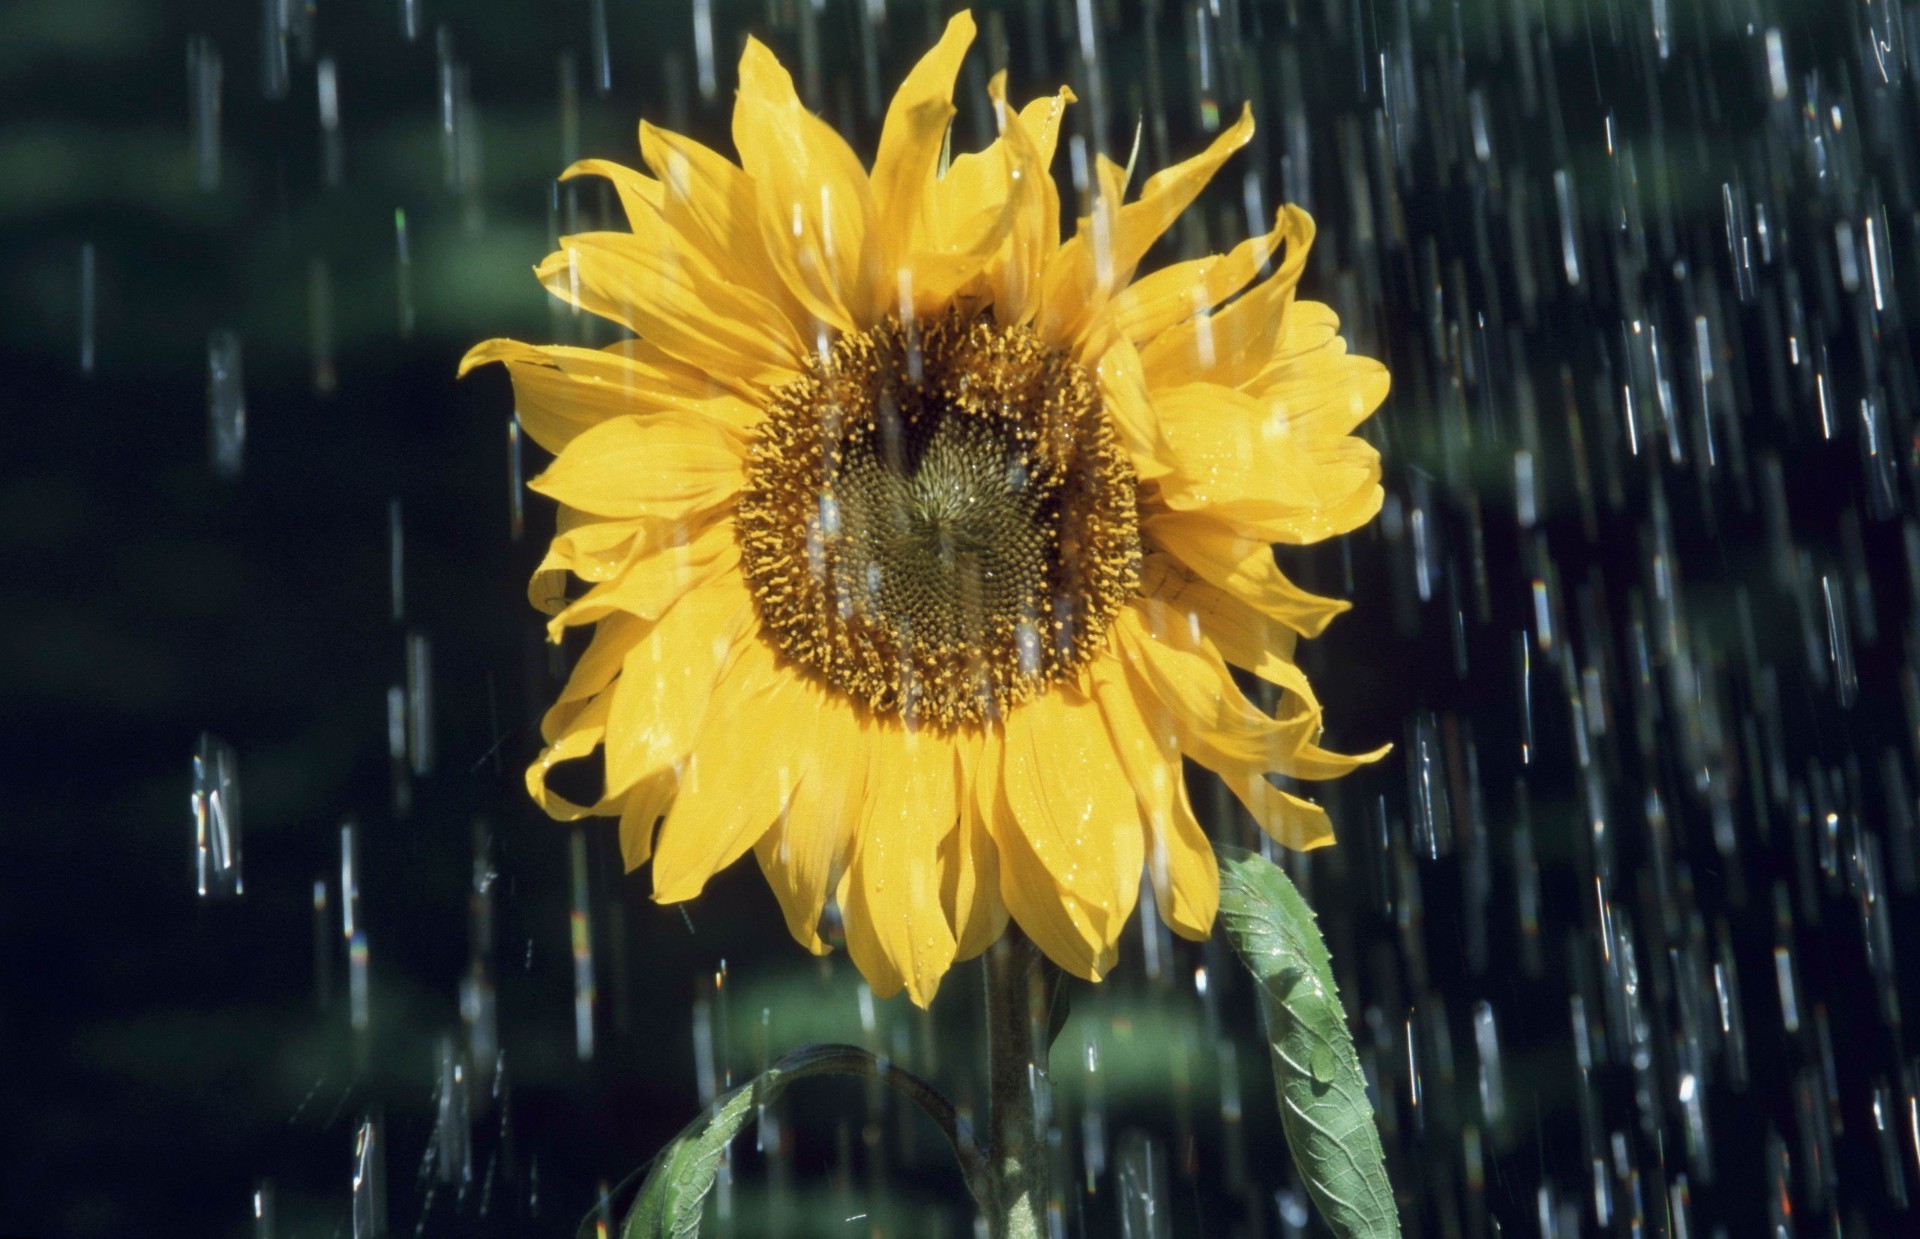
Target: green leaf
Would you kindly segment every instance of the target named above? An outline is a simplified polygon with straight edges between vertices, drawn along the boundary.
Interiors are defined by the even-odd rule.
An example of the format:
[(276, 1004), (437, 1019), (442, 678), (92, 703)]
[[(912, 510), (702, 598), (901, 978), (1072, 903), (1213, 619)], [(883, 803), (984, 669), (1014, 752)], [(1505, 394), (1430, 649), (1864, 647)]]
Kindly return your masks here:
[(1329, 1227), (1339, 1239), (1397, 1239), (1400, 1233), (1396, 1204), (1385, 1171), (1383, 1151), (1362, 1073), (1334, 983), (1328, 951), (1309, 907), (1282, 870), (1255, 854), (1222, 848), (1221, 915), (1227, 936), (1260, 987), (1284, 1129), (1296, 1168)]
[[(940, 1126), (959, 1159), (970, 1191), (979, 1199), (983, 1181), (980, 1157), (963, 1120), (958, 1119), (951, 1104), (920, 1077), (882, 1062), (866, 1050), (851, 1045), (825, 1044), (805, 1046), (786, 1055), (746, 1084), (722, 1096), (662, 1150), (644, 1170), (645, 1178), (621, 1229), (622, 1239), (691, 1239), (699, 1233), (704, 1202), (713, 1185), (726, 1147), (760, 1106), (773, 1103), (791, 1082), (817, 1075), (835, 1074), (878, 1079), (921, 1109)], [(595, 1219), (591, 1214), (579, 1232), (586, 1236)], [(614, 1200), (624, 1196), (627, 1182), (613, 1193)]]
[(623, 1239), (691, 1239), (698, 1234), (706, 1196), (711, 1191), (724, 1150), (760, 1105), (771, 1104), (793, 1080), (820, 1074), (868, 1074), (869, 1054), (855, 1047), (834, 1045), (806, 1046), (782, 1058), (750, 1082), (722, 1096), (657, 1155), (621, 1231)]

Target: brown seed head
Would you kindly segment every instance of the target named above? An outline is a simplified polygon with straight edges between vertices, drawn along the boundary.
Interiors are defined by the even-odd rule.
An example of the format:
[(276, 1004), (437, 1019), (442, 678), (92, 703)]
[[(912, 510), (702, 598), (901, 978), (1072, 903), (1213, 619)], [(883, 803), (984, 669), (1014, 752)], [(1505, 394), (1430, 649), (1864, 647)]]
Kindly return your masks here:
[(753, 449), (737, 518), (744, 574), (768, 632), (781, 652), (870, 709), (948, 727), (998, 716), (1074, 672), (1092, 657), (1115, 614), (1137, 585), (1140, 558), (1135, 477), (1086, 370), (1024, 329), (952, 309), (935, 321), (912, 324), (889, 318), (869, 330), (844, 336), (804, 376), (775, 391)]

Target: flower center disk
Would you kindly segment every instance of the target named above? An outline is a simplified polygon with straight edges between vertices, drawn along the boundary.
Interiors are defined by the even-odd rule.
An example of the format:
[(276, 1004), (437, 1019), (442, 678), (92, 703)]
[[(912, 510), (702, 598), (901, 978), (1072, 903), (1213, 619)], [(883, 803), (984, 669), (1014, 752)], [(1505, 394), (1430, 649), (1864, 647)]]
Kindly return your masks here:
[(842, 338), (800, 378), (775, 391), (754, 447), (738, 515), (743, 572), (771, 639), (784, 654), (870, 709), (946, 726), (993, 718), (1075, 672), (1094, 655), (1112, 619), (1137, 586), (1140, 556), (1135, 477), (1086, 370), (1024, 329), (952, 309), (937, 320), (908, 325), (894, 318)]

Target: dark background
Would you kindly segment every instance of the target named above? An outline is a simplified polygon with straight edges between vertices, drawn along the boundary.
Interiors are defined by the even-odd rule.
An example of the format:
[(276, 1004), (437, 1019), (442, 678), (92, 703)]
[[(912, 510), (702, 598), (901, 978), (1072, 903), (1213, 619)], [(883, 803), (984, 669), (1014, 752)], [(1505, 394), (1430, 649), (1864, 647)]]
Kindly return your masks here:
[[(535, 497), (517, 535), (504, 375), (451, 378), (460, 353), (482, 337), (607, 341), (607, 329), (552, 310), (528, 272), (558, 234), (611, 221), (609, 194), (551, 177), (582, 154), (631, 161), (641, 114), (723, 148), (734, 56), (749, 31), (787, 58), (810, 101), (870, 152), (882, 101), (946, 15), (910, 5), (715, 5), (715, 89), (704, 93), (692, 10), (649, 3), (162, 5), (151, 0), (16, 0), (0, 12), (0, 206), (9, 447), (0, 485), (4, 891), (0, 905), (0, 1234), (354, 1235), (355, 1138), (370, 1130), (382, 1199), (359, 1220), (400, 1234), (562, 1234), (700, 1107), (703, 1086), (817, 1037), (867, 1043), (977, 1103), (977, 967), (957, 969), (928, 1017), (900, 1001), (864, 1008), (852, 968), (795, 949), (752, 866), (736, 867), (685, 912), (654, 907), (599, 828), (580, 851), (526, 803), (520, 777), (558, 677), (522, 588), (552, 520)], [(1302, 582), (1356, 603), (1307, 654), (1336, 747), (1399, 746), (1382, 765), (1325, 790), (1343, 845), (1293, 867), (1327, 928), (1411, 1235), (1920, 1234), (1920, 1067), (1901, 1022), (1913, 1012), (1920, 691), (1914, 675), (1914, 307), (1920, 6), (1742, 0), (1231, 0), (1194, 7), (1091, 3), (1092, 70), (1073, 4), (984, 6), (955, 145), (984, 140), (986, 71), (1008, 65), (1017, 99), (1073, 81), (1080, 137), (1123, 158), (1140, 123), (1142, 175), (1199, 146), (1215, 116), (1251, 99), (1261, 133), (1157, 257), (1224, 249), (1289, 197), (1321, 225), (1307, 289), (1340, 310), (1354, 350), (1387, 359), (1395, 392), (1367, 431), (1386, 453), (1389, 499), (1381, 519), (1338, 545), (1282, 554)], [(1283, 1149), (1249, 993), (1218, 943), (1177, 949), (1147, 922), (1106, 986), (1081, 988), (1054, 1058), (1060, 1214), (1069, 1234), (1284, 1235), (1306, 1214)], [(728, 1234), (968, 1233), (959, 1185), (927, 1128), (863, 1085), (816, 1084), (758, 1129), (709, 1219)], [(244, 795), (242, 898), (195, 895), (190, 761), (203, 731), (234, 746)], [(243, 344), (247, 437), (237, 478), (209, 462), (208, 336), (223, 329)], [(388, 708), (416, 635), (429, 651), (427, 770), (389, 757)], [(356, 820), (370, 1021), (355, 1031), (341, 918), (341, 821)], [(579, 1056), (569, 913), (580, 907), (593, 956), (592, 1057)], [(497, 995), (498, 1054), (476, 1043), (459, 994), (477, 968)], [(191, 75), (219, 56), (217, 141), (196, 150)], [(1221, 838), (1247, 839), (1237, 808), (1202, 778), (1196, 800)], [(328, 140), (318, 104), (323, 61), (336, 73), (339, 125)], [(394, 505), (403, 528), (400, 614), (390, 588)]]

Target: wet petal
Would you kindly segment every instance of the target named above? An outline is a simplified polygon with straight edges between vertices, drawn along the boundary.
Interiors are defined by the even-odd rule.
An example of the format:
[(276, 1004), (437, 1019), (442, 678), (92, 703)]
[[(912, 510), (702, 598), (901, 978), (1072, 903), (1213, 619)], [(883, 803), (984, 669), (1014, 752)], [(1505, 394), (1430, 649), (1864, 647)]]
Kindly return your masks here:
[(615, 578), (597, 585), (578, 598), (567, 602), (548, 623), (548, 639), (558, 641), (566, 628), (597, 622), (617, 612), (655, 621), (683, 596), (735, 572), (739, 562), (738, 548), (731, 521), (720, 521), (704, 527), (687, 541), (665, 543), (649, 548)]
[[(1152, 552), (1145, 557), (1140, 574), (1144, 609), (1155, 626), (1187, 620), (1197, 625), (1201, 635), (1212, 641), (1226, 661), (1277, 684), (1289, 673), (1297, 636), (1295, 630), (1264, 614), (1230, 592), (1202, 580), (1166, 552)], [(1345, 605), (1326, 599), (1336, 612)], [(1170, 614), (1163, 621), (1158, 617), (1161, 608)]]
[(779, 311), (798, 339), (810, 335), (812, 317), (770, 267), (760, 223), (757, 190), (750, 176), (722, 155), (692, 139), (643, 121), (640, 127), (641, 156), (660, 178), (660, 213), (665, 222), (691, 244), (726, 281), (751, 290)]
[(696, 897), (709, 878), (750, 849), (786, 808), (800, 771), (795, 760), (814, 724), (802, 681), (776, 664), (772, 649), (756, 636), (736, 644), (733, 659), (714, 686), (711, 704), (682, 775), (681, 789), (660, 832), (653, 861), (654, 899), (664, 904)]
[(1114, 299), (1114, 327), (1137, 347), (1198, 314), (1204, 313), (1245, 287), (1268, 261), (1283, 248), (1287, 230), (1285, 211), (1279, 213), (1274, 231), (1243, 242), (1227, 254), (1176, 263), (1136, 280)]
[(663, 773), (677, 773), (693, 750), (726, 658), (737, 641), (744, 639), (751, 615), (750, 600), (736, 581), (724, 580), (691, 592), (672, 605), (627, 648), (613, 696), (605, 745), (606, 785), (610, 792), (621, 792)]
[(1121, 760), (1139, 800), (1147, 840), (1146, 865), (1162, 920), (1184, 937), (1202, 941), (1210, 934), (1219, 899), (1218, 865), (1211, 844), (1192, 813), (1185, 786), (1180, 752), (1172, 735), (1153, 731), (1123, 668), (1110, 660), (1094, 667), (1095, 694)]
[(1116, 962), (1119, 927), (1110, 926), (1104, 913), (1059, 887), (1033, 852), (1023, 832), (1014, 824), (1003, 795), (989, 827), (1000, 853), (1001, 895), (1011, 917), (1053, 962), (1072, 975), (1091, 981), (1100, 981)]
[(951, 98), (960, 64), (976, 33), (971, 13), (964, 10), (952, 16), (939, 42), (916, 64), (893, 97), (886, 114), (871, 177), (875, 207), (885, 228), (884, 271), (896, 270), (930, 232), (925, 215), (935, 182), (936, 167), (954, 110)]
[(1192, 382), (1208, 382), (1227, 387), (1239, 387), (1268, 366), (1281, 336), (1316, 231), (1310, 216), (1291, 204), (1283, 209), (1284, 253), (1275, 273), (1220, 311), (1192, 318), (1143, 344), (1141, 354), (1147, 376), (1157, 391)]
[(1004, 731), (1003, 784), (1017, 827), (1054, 882), (1106, 918), (1125, 915), (1137, 895), (1144, 850), (1136, 802), (1096, 705), (1063, 683), (1009, 712)]
[(530, 482), (529, 488), (581, 511), (615, 517), (653, 517), (674, 519), (731, 501), (745, 481), (743, 447), (740, 439), (713, 421), (665, 409), (651, 414), (619, 417), (592, 426), (577, 437), (545, 471)]
[(756, 846), (759, 863), (780, 903), (791, 934), (814, 954), (824, 954), (829, 948), (817, 931), (826, 901), (846, 869), (853, 844), (856, 818), (865, 795), (867, 766), (864, 754), (866, 737), (856, 711), (839, 696), (814, 688), (816, 732), (809, 739), (809, 755), (786, 813)]
[[(1003, 934), (1008, 914), (999, 892), (999, 858), (987, 824), (992, 804), (982, 807), (980, 781), (988, 756), (985, 735), (962, 732), (954, 744), (960, 780), (959, 814), (956, 827), (941, 844), (942, 905), (953, 927), (956, 960), (970, 959), (986, 949)], [(992, 753), (997, 761), (997, 746)]]
[[(942, 903), (939, 840), (954, 829), (957, 812), (957, 774), (951, 741), (930, 731), (910, 732), (893, 724), (880, 724), (867, 729), (868, 788), (862, 804), (845, 912), (848, 923), (861, 922), (872, 932), (849, 937), (849, 951), (865, 976), (901, 977), (913, 1002), (922, 1007), (929, 1005), (955, 956), (955, 939)], [(884, 968), (872, 956), (876, 950), (886, 958)]]
[(1232, 595), (1253, 609), (1307, 637), (1318, 636), (1332, 618), (1350, 608), (1347, 602), (1314, 595), (1293, 584), (1275, 564), (1271, 546), (1264, 541), (1245, 537), (1230, 526), (1203, 513), (1168, 512), (1150, 515), (1141, 523), (1142, 534), (1148, 545), (1163, 548), (1201, 579)]
[(460, 376), (489, 361), (506, 364), (513, 383), (516, 416), (529, 436), (544, 449), (557, 454), (585, 429), (611, 418), (671, 409), (715, 419), (719, 424), (742, 435), (762, 417), (757, 407), (718, 389), (708, 380), (656, 352), (645, 360), (629, 354), (635, 340), (607, 349), (535, 345), (497, 338), (473, 347), (460, 362)]
[(552, 294), (587, 311), (620, 323), (682, 362), (713, 375), (716, 381), (752, 399), (800, 374), (804, 347), (791, 325), (772, 304), (749, 289), (728, 284), (706, 272), (662, 220), (655, 220), (649, 230), (632, 234), (603, 232), (561, 238), (561, 247), (535, 268), (535, 274)]
[(876, 255), (870, 248), (870, 230), (875, 213), (869, 180), (856, 155), (836, 131), (804, 108), (788, 73), (764, 45), (750, 37), (740, 63), (740, 85), (733, 118), (733, 137), (744, 169), (756, 185), (762, 234), (770, 263), (807, 310), (834, 330), (853, 332), (876, 321)]

